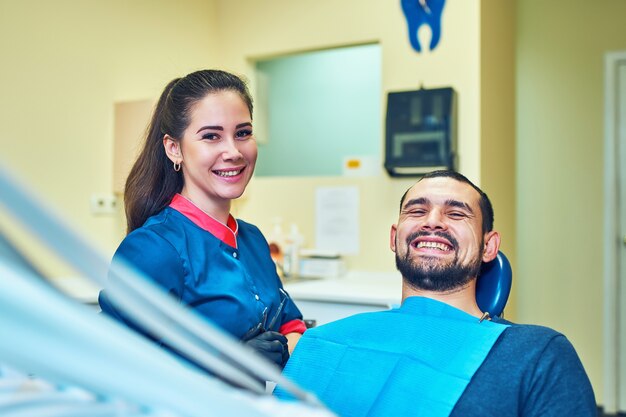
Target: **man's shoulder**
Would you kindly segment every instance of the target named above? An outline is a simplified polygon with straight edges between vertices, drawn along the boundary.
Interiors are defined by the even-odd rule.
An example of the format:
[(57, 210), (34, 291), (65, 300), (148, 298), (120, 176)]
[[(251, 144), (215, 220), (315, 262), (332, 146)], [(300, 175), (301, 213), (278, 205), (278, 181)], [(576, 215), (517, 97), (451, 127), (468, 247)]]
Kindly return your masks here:
[(520, 367), (531, 366), (540, 366), (544, 364), (557, 363), (566, 367), (570, 364), (578, 365), (579, 360), (574, 347), (565, 335), (549, 327), (537, 325), (510, 323), (494, 346), (489, 359), (493, 359), (505, 361), (516, 357), (516, 362)]
[[(457, 404), (451, 416), (497, 416), (508, 415), (591, 416), (595, 411), (595, 401), (592, 389), (587, 376), (573, 346), (564, 335), (553, 329), (539, 325), (517, 324), (498, 319), (493, 321), (508, 325), (475, 375)], [(485, 397), (499, 397), (499, 402), (484, 402)]]
[(561, 333), (549, 327), (541, 325), (533, 324), (525, 324), (513, 322), (503, 319), (497, 318), (493, 320), (493, 322), (505, 324), (509, 326), (510, 330), (522, 334), (549, 335), (560, 335)]
[(566, 338), (563, 334), (549, 327), (540, 325), (515, 323), (502, 319), (495, 319), (494, 322), (508, 325), (507, 329), (503, 333), (501, 339), (524, 346), (529, 343), (533, 344), (536, 348), (538, 343), (544, 345), (555, 339)]

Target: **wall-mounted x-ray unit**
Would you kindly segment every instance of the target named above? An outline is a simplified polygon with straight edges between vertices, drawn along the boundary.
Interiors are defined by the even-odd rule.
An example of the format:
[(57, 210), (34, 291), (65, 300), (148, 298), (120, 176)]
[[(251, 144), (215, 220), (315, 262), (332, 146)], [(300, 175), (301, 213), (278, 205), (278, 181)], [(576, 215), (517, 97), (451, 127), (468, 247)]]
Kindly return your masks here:
[(440, 88), (388, 93), (386, 124), (386, 141), (385, 168), (391, 176), (417, 176), (436, 169), (456, 169), (456, 94), (452, 88)]

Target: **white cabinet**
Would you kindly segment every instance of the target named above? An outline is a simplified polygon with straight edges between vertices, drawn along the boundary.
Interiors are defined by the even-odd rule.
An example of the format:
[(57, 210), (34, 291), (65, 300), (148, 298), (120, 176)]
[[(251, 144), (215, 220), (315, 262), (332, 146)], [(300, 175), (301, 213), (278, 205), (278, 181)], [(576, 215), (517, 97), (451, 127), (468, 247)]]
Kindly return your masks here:
[(399, 273), (377, 273), (352, 271), (347, 276), (339, 278), (289, 282), (285, 283), (284, 287), (301, 311), (305, 320), (315, 320), (317, 325), (323, 324), (358, 313), (385, 310), (399, 305), (401, 301), (401, 277)]

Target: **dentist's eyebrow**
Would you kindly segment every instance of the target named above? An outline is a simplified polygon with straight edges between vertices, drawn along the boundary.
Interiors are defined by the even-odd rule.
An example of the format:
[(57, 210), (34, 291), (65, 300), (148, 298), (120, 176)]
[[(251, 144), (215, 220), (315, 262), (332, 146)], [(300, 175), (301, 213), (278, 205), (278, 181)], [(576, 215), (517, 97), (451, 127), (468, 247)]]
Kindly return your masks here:
[[(204, 130), (215, 130), (224, 131), (224, 128), (221, 126), (203, 126), (195, 133), (199, 133)], [(252, 124), (249, 122), (246, 122), (236, 125), (236, 129), (238, 129), (244, 127), (252, 127)]]
[(446, 206), (461, 208), (466, 210), (473, 214), (473, 210), (472, 209), (467, 203), (456, 200), (447, 200), (445, 203)]
[(204, 130), (215, 130), (224, 131), (224, 128), (221, 126), (204, 126), (200, 128), (196, 133), (199, 133)]

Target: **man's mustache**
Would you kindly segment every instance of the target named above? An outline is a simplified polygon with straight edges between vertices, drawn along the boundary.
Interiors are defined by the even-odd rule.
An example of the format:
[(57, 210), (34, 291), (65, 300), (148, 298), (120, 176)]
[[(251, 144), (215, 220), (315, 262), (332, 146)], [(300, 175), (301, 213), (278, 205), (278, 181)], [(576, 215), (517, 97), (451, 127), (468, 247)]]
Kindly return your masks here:
[(411, 246), (410, 245), (412, 241), (419, 237), (436, 236), (448, 240), (452, 246), (455, 251), (458, 247), (458, 241), (452, 236), (449, 233), (441, 231), (434, 232), (418, 231), (419, 232), (414, 232), (409, 235), (406, 240), (407, 246)]

